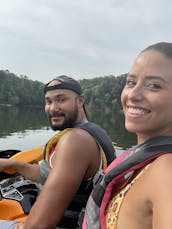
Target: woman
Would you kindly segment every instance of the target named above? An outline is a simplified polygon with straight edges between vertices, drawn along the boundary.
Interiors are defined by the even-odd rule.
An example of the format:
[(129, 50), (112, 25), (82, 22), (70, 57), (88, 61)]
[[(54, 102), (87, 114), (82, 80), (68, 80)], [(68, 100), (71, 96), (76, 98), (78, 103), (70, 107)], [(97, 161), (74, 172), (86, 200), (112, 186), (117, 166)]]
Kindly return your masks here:
[[(84, 219), (83, 228), (91, 228), (91, 221), (95, 228), (110, 228), (126, 229), (130, 228), (135, 229), (172, 229), (172, 153), (172, 147), (166, 151), (166, 139), (172, 140), (172, 43), (162, 42), (150, 46), (142, 51), (137, 57), (132, 66), (128, 74), (125, 87), (124, 88), (121, 97), (122, 104), (125, 116), (125, 127), (130, 132), (136, 133), (138, 141), (138, 145), (129, 153), (123, 155), (123, 160), (119, 165), (119, 158), (115, 160), (114, 164), (118, 164), (118, 177), (112, 176), (112, 166), (110, 166), (107, 173), (99, 186), (107, 185), (105, 181), (112, 180), (110, 192), (108, 187), (100, 199), (101, 193), (98, 185), (95, 189), (87, 204), (86, 214)], [(119, 172), (122, 166), (125, 167), (134, 157), (138, 159), (137, 155), (141, 149), (145, 154), (150, 154), (151, 160), (146, 159), (144, 165), (135, 167), (123, 176)], [(149, 147), (149, 153), (146, 147), (156, 143), (159, 144), (159, 139), (163, 143), (164, 141), (164, 146), (159, 149), (159, 153), (156, 159), (153, 159), (153, 146)], [(109, 191), (110, 195), (107, 204), (104, 204), (106, 193)], [(98, 201), (95, 201), (95, 196), (99, 196)], [(98, 209), (98, 204), (101, 207)]]

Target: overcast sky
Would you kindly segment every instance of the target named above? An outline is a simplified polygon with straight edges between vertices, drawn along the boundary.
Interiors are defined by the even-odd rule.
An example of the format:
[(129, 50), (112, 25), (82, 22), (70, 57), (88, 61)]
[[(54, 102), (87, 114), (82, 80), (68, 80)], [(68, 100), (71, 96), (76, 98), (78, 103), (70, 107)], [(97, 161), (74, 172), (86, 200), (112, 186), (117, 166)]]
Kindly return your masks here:
[(118, 75), (128, 72), (135, 57), (145, 47), (155, 42), (164, 41), (172, 42), (172, 0), (66, 0), (0, 0), (0, 69), (5, 70), (7, 69), (18, 76), (25, 75), (34, 80), (38, 80), (45, 83), (54, 77), (63, 74), (75, 77), (77, 79), (91, 78), (113, 74)]

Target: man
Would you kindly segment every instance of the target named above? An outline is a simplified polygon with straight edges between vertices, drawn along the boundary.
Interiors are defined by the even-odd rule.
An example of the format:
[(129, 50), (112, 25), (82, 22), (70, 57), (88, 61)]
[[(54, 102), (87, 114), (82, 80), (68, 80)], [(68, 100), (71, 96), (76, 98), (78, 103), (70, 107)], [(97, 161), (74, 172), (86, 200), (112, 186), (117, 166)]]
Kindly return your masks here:
[[(24, 224), (18, 224), (16, 228), (25, 229), (30, 228), (34, 229), (45, 228), (55, 228), (57, 224), (61, 228), (76, 228), (78, 216), (81, 210), (85, 205), (88, 197), (92, 189), (93, 178), (97, 173), (114, 159), (114, 149), (110, 139), (102, 128), (94, 123), (88, 122), (84, 105), (85, 99), (83, 92), (79, 83), (75, 80), (66, 76), (60, 76), (47, 83), (44, 88), (45, 96), (45, 111), (50, 121), (51, 126), (53, 130), (61, 130), (60, 134), (55, 135), (47, 144), (44, 151), (44, 158), (38, 166), (28, 164), (24, 164), (16, 161), (8, 160), (0, 160), (0, 169), (1, 171), (7, 168), (12, 168), (30, 180), (44, 184), (43, 188), (40, 194), (32, 208), (27, 220)], [(3, 228), (0, 223), (0, 228)]]

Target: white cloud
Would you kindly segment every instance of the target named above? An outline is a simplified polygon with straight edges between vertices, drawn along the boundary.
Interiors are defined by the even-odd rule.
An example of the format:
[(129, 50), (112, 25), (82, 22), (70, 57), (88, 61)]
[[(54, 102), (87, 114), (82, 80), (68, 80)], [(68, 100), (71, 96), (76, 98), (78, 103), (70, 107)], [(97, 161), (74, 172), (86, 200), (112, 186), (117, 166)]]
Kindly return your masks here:
[(0, 48), (1, 52), (0, 59), (0, 63), (1, 69), (8, 69), (12, 72), (19, 75), (23, 74), (34, 80), (39, 80), (45, 82), (55, 75), (62, 74), (69, 74), (78, 78), (91, 77), (112, 74), (118, 75), (129, 70), (131, 62), (140, 51), (149, 44), (163, 40), (171, 41), (172, 34), (171, 30), (172, 18), (171, 13), (172, 1), (152, 0), (139, 1), (133, 0), (89, 0), (85, 1), (79, 0), (31, 0), (27, 1), (23, 0), (0, 0), (0, 28), (1, 32), (0, 41)]

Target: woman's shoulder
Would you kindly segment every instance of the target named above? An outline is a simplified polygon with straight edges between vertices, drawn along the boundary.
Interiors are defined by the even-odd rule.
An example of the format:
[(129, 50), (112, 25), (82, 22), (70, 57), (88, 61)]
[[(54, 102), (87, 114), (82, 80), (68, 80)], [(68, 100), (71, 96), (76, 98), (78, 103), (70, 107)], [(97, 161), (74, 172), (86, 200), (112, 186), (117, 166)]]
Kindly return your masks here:
[(170, 189), (172, 194), (172, 153), (167, 153), (160, 156), (152, 162), (152, 164), (149, 168), (146, 175), (146, 178), (148, 182), (148, 185), (150, 185), (150, 190), (152, 187), (152, 189), (155, 194), (155, 189), (157, 194), (159, 193), (160, 195), (160, 192), (165, 194), (165, 193), (169, 191), (167, 190)]

